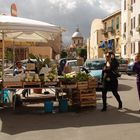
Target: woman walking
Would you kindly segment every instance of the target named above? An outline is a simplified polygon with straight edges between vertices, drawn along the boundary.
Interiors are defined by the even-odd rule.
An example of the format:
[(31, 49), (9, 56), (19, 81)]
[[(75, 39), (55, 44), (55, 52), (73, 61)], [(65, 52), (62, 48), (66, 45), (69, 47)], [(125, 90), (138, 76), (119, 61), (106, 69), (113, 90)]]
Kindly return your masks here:
[(117, 60), (116, 61), (115, 56), (112, 52), (112, 54), (107, 53), (106, 56), (106, 61), (105, 66), (104, 66), (102, 75), (103, 79), (103, 88), (102, 93), (103, 107), (101, 111), (106, 111), (107, 109), (107, 93), (110, 89), (118, 102), (119, 106), (118, 104), (118, 109), (121, 109), (122, 107), (122, 102), (118, 93), (118, 74), (117, 76), (116, 71), (118, 68), (119, 64)]

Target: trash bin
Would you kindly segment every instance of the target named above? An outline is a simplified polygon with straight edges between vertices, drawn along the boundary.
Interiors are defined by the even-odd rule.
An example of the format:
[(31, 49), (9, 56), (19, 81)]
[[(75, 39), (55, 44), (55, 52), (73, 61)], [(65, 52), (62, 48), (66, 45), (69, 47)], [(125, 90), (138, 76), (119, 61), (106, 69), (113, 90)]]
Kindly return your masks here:
[(44, 109), (45, 113), (52, 113), (53, 109), (53, 102), (51, 101), (45, 101), (44, 104)]
[(67, 112), (68, 110), (68, 100), (66, 99), (60, 99), (59, 102), (59, 111), (62, 112)]

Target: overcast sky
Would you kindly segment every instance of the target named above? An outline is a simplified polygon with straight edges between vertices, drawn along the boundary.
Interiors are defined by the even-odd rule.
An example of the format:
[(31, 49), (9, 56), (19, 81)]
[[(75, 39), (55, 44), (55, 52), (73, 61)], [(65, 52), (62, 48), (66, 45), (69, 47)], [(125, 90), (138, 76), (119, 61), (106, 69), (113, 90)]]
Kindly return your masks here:
[(0, 13), (9, 14), (10, 14), (10, 7), (12, 3), (16, 3), (17, 9), (17, 13), (19, 17), (29, 18), (46, 22), (58, 25), (65, 28), (67, 30), (66, 31), (63, 35), (63, 40), (66, 44), (70, 43), (72, 34), (74, 33), (78, 25), (80, 29), (80, 31), (85, 39), (89, 36), (90, 32), (90, 28), (92, 20), (96, 18), (102, 18), (115, 11), (116, 10), (120, 9), (120, 6), (121, 0), (0, 0)]

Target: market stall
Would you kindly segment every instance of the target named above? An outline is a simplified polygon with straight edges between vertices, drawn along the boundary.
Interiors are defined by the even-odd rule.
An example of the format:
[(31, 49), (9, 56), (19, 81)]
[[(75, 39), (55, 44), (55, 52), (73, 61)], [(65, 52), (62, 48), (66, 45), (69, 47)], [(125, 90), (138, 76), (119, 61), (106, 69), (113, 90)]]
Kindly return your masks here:
[[(65, 30), (60, 27), (55, 25), (39, 21), (24, 18), (8, 16), (4, 15), (0, 15), (0, 37), (2, 41), (2, 81), (3, 87), (16, 89), (19, 88), (23, 88), (27, 87), (29, 88), (34, 86), (36, 87), (43, 88), (43, 85), (47, 85), (46, 83), (29, 81), (31, 82), (21, 80), (21, 77), (17, 76), (13, 77), (4, 77), (4, 67), (5, 49), (5, 43), (7, 40), (11, 40), (15, 41), (17, 40), (22, 42), (23, 41), (31, 41), (29, 40), (36, 42), (52, 42), (59, 36), (61, 36), (61, 33)], [(54, 48), (56, 46), (51, 46), (53, 49), (53, 50), (58, 51), (58, 48)], [(59, 45), (61, 45), (60, 43)]]
[[(52, 72), (53, 70), (51, 65), (51, 70), (48, 71), (43, 74), (43, 77), (40, 77), (40, 70), (33, 75), (29, 72), (35, 69), (35, 68), (33, 64), (29, 63), (28, 68), (24, 74), (16, 75), (17, 76), (5, 77), (4, 74), (4, 67), (2, 67), (2, 82), (3, 86), (6, 90), (5, 91), (13, 89), (12, 90), (13, 94), (14, 99), (14, 103), (13, 104), (15, 109), (16, 102), (19, 97), (15, 94), (17, 89), (37, 89), (35, 90), (49, 88), (49, 89), (53, 88), (55, 93), (53, 97), (49, 96), (46, 94), (37, 94), (37, 96), (28, 95), (27, 97), (23, 97), (21, 98), (23, 102), (42, 102), (50, 100), (54, 100), (57, 98), (59, 101), (60, 106), (63, 105), (61, 102), (67, 103), (68, 102), (64, 102), (68, 100), (71, 105), (73, 106), (77, 103), (80, 107), (87, 106), (96, 106), (96, 80), (94, 79), (90, 79), (90, 77), (88, 77), (88, 74), (84, 74), (80, 72), (80, 67), (79, 68), (79, 72), (72, 74), (68, 66), (65, 69), (65, 74), (61, 78), (56, 76), (58, 75), (53, 76)], [(54, 40), (56, 36), (58, 36), (62, 33), (63, 29), (55, 25), (50, 24), (38, 21), (27, 19), (16, 17), (7, 16), (1, 15), (0, 18), (0, 36), (2, 40), (2, 59), (3, 61), (2, 66), (4, 65), (5, 51), (5, 41), (8, 39), (25, 41), (27, 40), (31, 40), (43, 42), (52, 41)], [(66, 96), (64, 98), (63, 94), (65, 92)], [(70, 77), (67, 75), (67, 73), (70, 73)], [(56, 51), (58, 49), (52, 48)], [(38, 64), (36, 68), (39, 68)], [(79, 63), (78, 66), (80, 66), (81, 65)], [(40, 60), (44, 60), (42, 59), (37, 59)], [(66, 100), (61, 100), (61, 99), (65, 99)], [(62, 96), (60, 95), (62, 92)], [(46, 70), (41, 70), (44, 71)]]

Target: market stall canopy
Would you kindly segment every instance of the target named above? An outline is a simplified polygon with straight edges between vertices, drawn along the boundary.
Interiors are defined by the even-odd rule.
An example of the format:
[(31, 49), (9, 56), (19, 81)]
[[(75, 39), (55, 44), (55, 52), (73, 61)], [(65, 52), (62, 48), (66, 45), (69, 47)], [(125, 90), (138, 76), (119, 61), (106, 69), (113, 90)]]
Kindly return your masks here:
[[(11, 39), (25, 41), (31, 41), (44, 42), (48, 42), (50, 40), (54, 40), (65, 30), (60, 27), (52, 24), (35, 20), (28, 19), (24, 18), (9, 16), (4, 15), (0, 15), (0, 32), (4, 34), (4, 39)], [(2, 40), (2, 36), (1, 34), (1, 38)], [(56, 49), (54, 48), (53, 48), (54, 50)]]
[(3, 15), (0, 15), (0, 30), (6, 33), (11, 32), (19, 31), (28, 32), (28, 31), (33, 32), (37, 31), (44, 32), (50, 32), (57, 33), (63, 30), (59, 27), (55, 25), (44, 22), (39, 21), (35, 20), (33, 20), (25, 18), (16, 17)]

